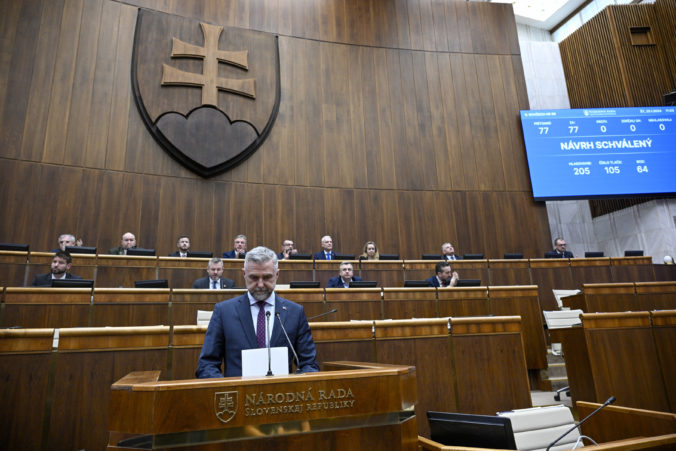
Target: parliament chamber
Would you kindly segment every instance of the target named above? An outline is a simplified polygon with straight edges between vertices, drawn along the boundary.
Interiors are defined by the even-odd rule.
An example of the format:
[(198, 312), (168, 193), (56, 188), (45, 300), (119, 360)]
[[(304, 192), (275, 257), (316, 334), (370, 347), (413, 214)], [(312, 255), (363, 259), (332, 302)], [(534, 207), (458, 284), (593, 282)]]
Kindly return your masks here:
[[(0, 2), (0, 117), (1, 243), (30, 243), (29, 250), (0, 250), (0, 448), (9, 450), (236, 449), (348, 449), (455, 450), (430, 440), (428, 410), (483, 415), (533, 407), (532, 391), (551, 390), (546, 375), (550, 343), (562, 342), (575, 414), (581, 419), (613, 393), (621, 405), (606, 408), (582, 430), (603, 442), (599, 449), (668, 449), (676, 444), (676, 396), (674, 389), (675, 266), (656, 264), (652, 257), (542, 258), (556, 236), (544, 203), (533, 200), (518, 111), (530, 108), (516, 19), (510, 4), (457, 0), (294, 1), (20, 0)], [(209, 259), (170, 257), (178, 237), (189, 236), (193, 249), (221, 255), (239, 234), (245, 234), (251, 247), (294, 240), (299, 251), (310, 254), (319, 250), (321, 235), (332, 235), (336, 252), (352, 255), (371, 239), (399, 260), (351, 260), (356, 275), (376, 288), (326, 288), (328, 280), (338, 274), (340, 261), (282, 260), (276, 293), (304, 307), (316, 345), (320, 373), (266, 378), (195, 379), (195, 370), (207, 327), (197, 324), (198, 311), (212, 311), (216, 303), (245, 292), (241, 260), (223, 258), (224, 276), (234, 281), (235, 289), (192, 290), (192, 282), (204, 276)], [(57, 235), (72, 232), (96, 253), (73, 255), (72, 273), (92, 282), (92, 288), (32, 288), (35, 276), (49, 272)], [(403, 286), (435, 275), (435, 260), (417, 259), (451, 240), (461, 252), (482, 257), (451, 262), (462, 279), (479, 280), (479, 286), (446, 288)], [(542, 311), (559, 310), (552, 289), (583, 290), (562, 304), (583, 310), (580, 327), (547, 331)], [(155, 256), (107, 255), (128, 231)], [(658, 0), (650, 23), (671, 23), (673, 0)], [(169, 288), (135, 288), (135, 282), (165, 279)], [(289, 288), (291, 282), (319, 282), (319, 288)], [(210, 66), (209, 81), (195, 77)], [(526, 258), (499, 258), (512, 253)]]

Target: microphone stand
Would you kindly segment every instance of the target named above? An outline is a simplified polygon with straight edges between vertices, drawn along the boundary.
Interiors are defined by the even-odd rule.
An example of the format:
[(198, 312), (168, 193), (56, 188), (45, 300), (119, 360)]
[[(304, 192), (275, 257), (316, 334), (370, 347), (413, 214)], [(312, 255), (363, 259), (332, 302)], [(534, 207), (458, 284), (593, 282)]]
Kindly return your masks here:
[(273, 374), (271, 370), (271, 354), (270, 337), (270, 333), (269, 322), (271, 313), (268, 310), (266, 313), (266, 332), (267, 340), (268, 362), (268, 371), (266, 375), (267, 376), (273, 376)]
[(578, 428), (591, 417), (611, 403), (615, 402), (616, 398), (615, 396), (611, 396), (606, 402), (590, 414), (577, 424), (568, 430), (549, 445), (546, 450), (547, 451), (564, 437), (572, 431), (577, 428)]
[(295, 373), (297, 374), (301, 373), (301, 371), (299, 359), (297, 354), (293, 346), (282, 322), (281, 319), (279, 312), (276, 312), (276, 316), (281, 326), (290, 348), (296, 360), (297, 364), (297, 368)]
[(331, 310), (330, 311), (321, 313), (312, 317), (308, 318), (308, 321), (335, 313), (337, 312), (337, 308), (335, 308)]

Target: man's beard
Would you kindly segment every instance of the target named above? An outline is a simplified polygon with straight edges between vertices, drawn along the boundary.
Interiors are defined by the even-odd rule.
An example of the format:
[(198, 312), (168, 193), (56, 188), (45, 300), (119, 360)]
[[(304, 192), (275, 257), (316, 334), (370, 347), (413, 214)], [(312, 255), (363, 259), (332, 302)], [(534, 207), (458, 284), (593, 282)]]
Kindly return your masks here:
[(259, 301), (263, 301), (265, 300), (271, 295), (272, 291), (266, 288), (262, 289), (261, 289), (250, 291), (250, 293), (255, 300)]
[(67, 272), (66, 271), (65, 269), (61, 271), (57, 268), (58, 269), (52, 269), (52, 274), (55, 276), (60, 276)]

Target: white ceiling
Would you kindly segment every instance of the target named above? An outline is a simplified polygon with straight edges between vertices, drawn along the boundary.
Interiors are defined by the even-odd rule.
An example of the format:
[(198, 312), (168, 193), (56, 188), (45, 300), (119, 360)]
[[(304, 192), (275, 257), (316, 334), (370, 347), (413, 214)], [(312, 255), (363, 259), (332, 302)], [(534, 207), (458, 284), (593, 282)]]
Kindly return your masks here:
[(585, 2), (585, 0), (488, 0), (489, 2), (498, 3), (508, 3), (513, 4), (516, 22), (527, 25), (547, 30), (550, 30)]

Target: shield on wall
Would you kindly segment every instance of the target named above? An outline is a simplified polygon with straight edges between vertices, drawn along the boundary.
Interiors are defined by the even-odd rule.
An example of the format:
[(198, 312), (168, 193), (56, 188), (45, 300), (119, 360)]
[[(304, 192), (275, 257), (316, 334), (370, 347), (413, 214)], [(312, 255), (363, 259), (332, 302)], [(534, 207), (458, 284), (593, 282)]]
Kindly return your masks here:
[(147, 128), (160, 145), (181, 164), (203, 177), (214, 176), (238, 164), (249, 156), (264, 142), (276, 119), (280, 98), (279, 55), (277, 37), (268, 33), (222, 26), (192, 19), (139, 8), (136, 25), (132, 63), (132, 85), (135, 101)]

